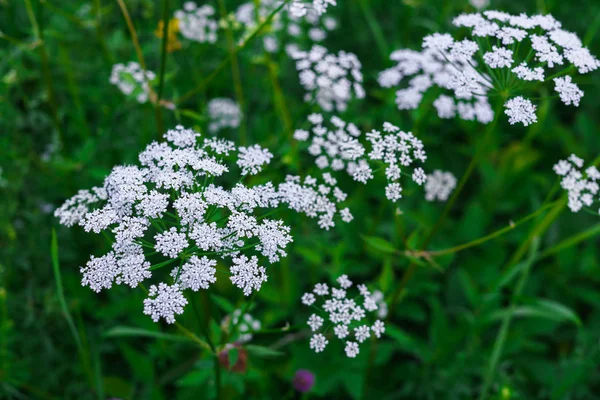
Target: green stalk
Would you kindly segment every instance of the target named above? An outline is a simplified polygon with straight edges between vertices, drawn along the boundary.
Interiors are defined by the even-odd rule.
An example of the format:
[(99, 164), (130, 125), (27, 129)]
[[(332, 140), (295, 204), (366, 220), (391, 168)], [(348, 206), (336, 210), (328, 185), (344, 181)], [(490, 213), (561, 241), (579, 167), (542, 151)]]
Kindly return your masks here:
[(232, 61), (232, 57), (238, 54), (242, 50), (261, 32), (264, 27), (270, 23), (277, 13), (283, 9), (291, 0), (286, 0), (274, 10), (271, 13), (253, 32), (242, 44), (235, 48), (235, 51), (222, 61), (212, 73), (204, 80), (194, 88), (175, 100), (175, 104), (179, 104), (187, 100), (205, 88), (219, 73), (227, 64)]
[(169, 17), (168, 18), (169, 10), (169, 0), (163, 0), (163, 29), (162, 34), (163, 36), (161, 44), (161, 57), (160, 62), (159, 83), (157, 95), (157, 103), (160, 104), (162, 97), (164, 86), (164, 78), (166, 69), (167, 47), (168, 39)]
[[(57, 296), (61, 310), (66, 321), (72, 336), (76, 344), (77, 350), (89, 383), (93, 386), (94, 381), (90, 359), (87, 349), (84, 345), (80, 335), (77, 329), (65, 299), (60, 267), (58, 244), (56, 232), (53, 228), (51, 239), (51, 257), (52, 265), (56, 287)], [(100, 399), (100, 390), (96, 389), (96, 394)]]
[(501, 326), (496, 339), (488, 368), (484, 380), (483, 388), (478, 399), (483, 400), (486, 398), (494, 377), (496, 369), (501, 357), (508, 333), (513, 315), (517, 304), (517, 300), (520, 297), (530, 272), (531, 268), (535, 261), (538, 248), (539, 248), (539, 238), (537, 237), (532, 241), (529, 258), (526, 263), (523, 269), (522, 275), (513, 293), (508, 313), (503, 318)]
[(25, 0), (26, 11), (34, 32), (35, 40), (39, 43), (38, 50), (41, 61), (43, 79), (45, 83), (50, 107), (52, 120), (58, 135), (59, 143), (62, 143), (63, 139), (64, 139), (58, 116), (58, 107), (53, 84), (48, 55), (45, 44), (43, 33), (37, 20), (30, 0)]
[[(144, 78), (146, 81), (146, 72), (147, 70), (141, 47), (139, 43), (138, 36), (135, 27), (123, 0), (117, 0), (130, 34), (133, 46), (134, 46), (139, 63), (144, 73)], [(150, 92), (149, 97), (154, 106), (155, 116), (157, 127), (157, 135), (162, 139), (163, 125), (162, 114), (160, 108), (160, 106), (157, 101), (157, 96), (148, 82), (148, 87)]]
[[(240, 124), (240, 143), (243, 147), (247, 144), (247, 131), (245, 121), (246, 117), (246, 113), (244, 96), (241, 75), (235, 48), (235, 43), (232, 30), (229, 24), (227, 24), (225, 31), (229, 55), (231, 62), (231, 67), (236, 99), (242, 112), (242, 120)], [(219, 7), (222, 20), (227, 18), (227, 9), (224, 0), (219, 0)]]
[(374, 15), (370, 5), (370, 0), (360, 0), (359, 3), (360, 7), (369, 27), (374, 38), (378, 49), (383, 59), (383, 60), (387, 60), (390, 54), (388, 45), (380, 25)]

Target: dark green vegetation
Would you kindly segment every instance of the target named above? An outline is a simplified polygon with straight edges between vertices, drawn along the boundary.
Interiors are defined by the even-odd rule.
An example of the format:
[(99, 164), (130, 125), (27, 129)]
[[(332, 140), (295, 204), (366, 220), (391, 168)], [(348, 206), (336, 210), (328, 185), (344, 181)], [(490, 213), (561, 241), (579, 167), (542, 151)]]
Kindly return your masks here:
[[(488, 399), (600, 399), (600, 292), (599, 247), (600, 218), (586, 213), (572, 214), (566, 207), (551, 165), (573, 152), (590, 162), (600, 154), (600, 74), (595, 72), (576, 79), (585, 94), (578, 109), (540, 95), (537, 125), (511, 127), (502, 117), (482, 159), (450, 213), (429, 242), (427, 250), (449, 249), (517, 224), (491, 240), (429, 259), (417, 253), (444, 211), (444, 204), (425, 202), (420, 192), (408, 189), (397, 210), (374, 191), (345, 181), (355, 221), (323, 233), (314, 222), (284, 211), (278, 216), (293, 226), (294, 240), (287, 259), (270, 269), (270, 278), (254, 301), (253, 315), (261, 320), (266, 332), (255, 335), (245, 374), (222, 371), (222, 398), (294, 399), (291, 381), (297, 368), (312, 369), (318, 382), (307, 398), (424, 399), (473, 399), (489, 386)], [(83, 234), (82, 229), (58, 227), (50, 210), (81, 189), (100, 184), (114, 164), (133, 163), (146, 144), (177, 123), (206, 132), (205, 107), (209, 98), (243, 96), (245, 116), (242, 129), (226, 133), (229, 139), (268, 146), (278, 158), (263, 175), (275, 181), (312, 165), (312, 160), (291, 148), (291, 130), (302, 127), (310, 107), (304, 104), (294, 65), (283, 52), (266, 58), (257, 38), (237, 54), (242, 88), (236, 92), (229, 62), (199, 92), (184, 99), (176, 112), (129, 100), (107, 81), (113, 64), (138, 59), (118, 1), (0, 0), (0, 226), (0, 398), (65, 399), (191, 399), (216, 397), (212, 360), (208, 351), (185, 339), (178, 327), (155, 324), (141, 312), (145, 292), (118, 286), (99, 295), (80, 285), (79, 265), (107, 250), (103, 237)], [(397, 48), (419, 48), (424, 34), (449, 30), (451, 17), (469, 9), (466, 1), (388, 0), (341, 0), (330, 12), (340, 24), (323, 44), (330, 49), (355, 52), (363, 64), (367, 99), (352, 103), (342, 117), (369, 131), (388, 120), (423, 139), (428, 152), (428, 170), (440, 168), (462, 176), (485, 129), (477, 123), (437, 118), (429, 100), (413, 113), (396, 111), (392, 92), (379, 89), (376, 74), (390, 65), (387, 54)], [(307, 337), (302, 335), (308, 313), (300, 304), (300, 296), (313, 284), (346, 272), (354, 281), (378, 283), (390, 306), (386, 336), (374, 345), (366, 344), (358, 358), (349, 361), (338, 346), (330, 346), (324, 356), (309, 351)], [(166, 56), (163, 99), (176, 100), (209, 77), (229, 55), (224, 31), (215, 46), (183, 41), (183, 48)], [(600, 54), (600, 4), (595, 1), (547, 1), (523, 2), (492, 0), (492, 8), (513, 13), (552, 13), (566, 29), (578, 33), (596, 55)], [(189, 305), (178, 321), (201, 338), (208, 327), (217, 339), (218, 324), (231, 304), (243, 305), (242, 295), (222, 279), (206, 293), (193, 295), (200, 319)], [(154, 34), (163, 15), (163, 1), (135, 0), (126, 1), (148, 69), (160, 72), (162, 41)], [(182, 2), (168, 1), (169, 17)], [(242, 2), (227, 0), (224, 5), (232, 11)], [(275, 344), (278, 352), (264, 350)]]

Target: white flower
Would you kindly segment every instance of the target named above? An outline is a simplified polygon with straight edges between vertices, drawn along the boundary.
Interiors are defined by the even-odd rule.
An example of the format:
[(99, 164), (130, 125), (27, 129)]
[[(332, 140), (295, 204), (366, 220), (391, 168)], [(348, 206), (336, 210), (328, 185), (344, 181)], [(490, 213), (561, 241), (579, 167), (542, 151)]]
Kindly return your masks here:
[(509, 100), (505, 104), (505, 112), (509, 117), (509, 124), (523, 123), (523, 125), (527, 126), (533, 123), (537, 122), (537, 117), (535, 113), (536, 109), (536, 106), (532, 104), (530, 100), (526, 99), (521, 96), (518, 96)]
[(377, 320), (373, 325), (371, 328), (371, 329), (376, 337), (378, 338), (382, 337), (381, 336), (385, 331), (385, 324), (381, 320)]
[(158, 287), (154, 285), (150, 286), (149, 291), (149, 298), (144, 300), (144, 314), (151, 316), (152, 320), (157, 323), (160, 318), (164, 318), (167, 323), (171, 324), (175, 322), (174, 314), (182, 314), (187, 301), (177, 284), (170, 286), (164, 283), (160, 283)]
[(340, 325), (336, 325), (334, 328), (334, 333), (337, 338), (342, 339), (346, 338), (349, 334), (349, 330), (347, 325), (342, 325), (344, 324)]
[(457, 181), (453, 174), (449, 172), (444, 172), (436, 169), (432, 174), (427, 175), (427, 180), (425, 186), (425, 197), (427, 201), (433, 201), (437, 200), (442, 202), (447, 200), (454, 189), (456, 187)]
[(122, 64), (117, 64), (113, 65), (109, 81), (112, 84), (117, 86), (121, 92), (127, 96), (135, 97), (139, 103), (145, 103), (148, 99), (151, 91), (149, 83), (156, 78), (156, 74), (151, 71), (144, 71), (138, 63), (134, 62), (130, 62), (126, 65)]
[(267, 275), (264, 267), (259, 267), (257, 256), (252, 256), (250, 260), (244, 255), (240, 255), (239, 257), (233, 258), (234, 265), (230, 267), (231, 276), (230, 278), (233, 284), (242, 289), (245, 296), (249, 296), (253, 290), (257, 291), (261, 289), (262, 283), (267, 281)]
[(345, 274), (344, 274), (337, 278), (338, 285), (339, 284), (343, 289), (347, 289), (352, 286), (352, 282), (349, 280), (347, 275)]
[(322, 326), (324, 321), (323, 318), (322, 318), (315, 314), (312, 314), (309, 318), (307, 322), (307, 323), (310, 327), (312, 331), (316, 331)]
[(240, 126), (241, 120), (243, 115), (239, 105), (233, 100), (226, 98), (214, 98), (208, 104), (208, 113), (210, 121), (209, 126), (210, 133), (216, 133), (225, 128), (236, 128)]
[(398, 183), (391, 183), (386, 186), (385, 190), (385, 194), (388, 199), (394, 202), (395, 202), (401, 198), (402, 198), (402, 188), (400, 184)]
[(354, 330), (355, 335), (356, 339), (360, 344), (370, 337), (370, 330), (369, 326), (363, 325), (362, 326), (356, 327)]
[(175, 278), (181, 289), (185, 289), (189, 288), (197, 292), (200, 288), (207, 290), (211, 283), (217, 282), (215, 277), (217, 261), (209, 259), (205, 256), (199, 258), (196, 256), (192, 256), (187, 263), (183, 264), (180, 271), (177, 267), (170, 274)]
[(543, 68), (539, 67), (533, 68), (535, 69), (530, 69), (524, 61), (518, 66), (512, 69), (512, 72), (516, 74), (518, 78), (526, 81), (533, 81), (535, 80), (543, 82), (544, 80), (544, 72)]
[(182, 251), (189, 246), (185, 233), (179, 233), (175, 227), (172, 228), (162, 233), (158, 233), (155, 237), (156, 244), (155, 249), (164, 255), (170, 258), (177, 258)]
[(362, 84), (363, 78), (361, 70), (362, 66), (355, 54), (340, 51), (337, 55), (328, 53), (327, 49), (318, 45), (314, 45), (309, 52), (296, 52), (292, 56), (296, 61), (296, 67), (299, 73), (300, 82), (307, 92), (305, 99), (309, 102), (316, 101), (324, 111), (344, 111), (347, 107), (348, 102), (353, 98), (361, 99), (366, 96)]
[(484, 54), (483, 58), (487, 65), (494, 69), (499, 68), (510, 67), (513, 62), (513, 52), (505, 48), (493, 46), (493, 51)]
[(302, 300), (301, 298), (303, 304), (309, 306), (315, 303), (316, 299), (313, 293), (306, 293), (302, 296)]
[(212, 6), (207, 4), (197, 7), (195, 3), (186, 1), (184, 9), (175, 11), (174, 16), (178, 21), (178, 29), (185, 38), (201, 43), (215, 43), (217, 39), (218, 22), (214, 17), (216, 11)]
[(261, 171), (263, 166), (270, 163), (271, 159), (273, 158), (273, 154), (267, 149), (263, 149), (258, 144), (250, 147), (239, 147), (239, 154), (237, 163), (242, 169), (242, 174), (249, 174), (254, 175)]
[(323, 351), (329, 342), (325, 337), (325, 336), (319, 333), (314, 335), (313, 335), (310, 340), (310, 348), (314, 350), (317, 354)]
[(427, 178), (427, 176), (422, 168), (416, 168), (413, 172), (412, 178), (414, 182), (421, 186), (422, 184), (426, 182)]
[(554, 78), (555, 86), (555, 91), (559, 94), (561, 101), (567, 105), (572, 105), (579, 106), (579, 102), (581, 98), (584, 94), (575, 83), (572, 83), (572, 79), (569, 75), (564, 77), (560, 77)]
[(359, 353), (359, 348), (358, 343), (348, 341), (347, 343), (346, 341), (345, 352), (348, 358), (355, 358)]

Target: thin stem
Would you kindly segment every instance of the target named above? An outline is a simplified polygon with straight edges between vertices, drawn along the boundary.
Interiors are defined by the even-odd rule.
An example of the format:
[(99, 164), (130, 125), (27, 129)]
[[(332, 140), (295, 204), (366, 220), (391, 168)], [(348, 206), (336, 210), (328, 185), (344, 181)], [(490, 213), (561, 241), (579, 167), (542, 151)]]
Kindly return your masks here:
[(293, 149), (297, 148), (297, 142), (293, 138), (293, 129), (289, 109), (287, 106), (283, 92), (280, 85), (277, 73), (278, 69), (277, 63), (273, 60), (269, 53), (265, 51), (265, 56), (269, 71), (269, 75), (273, 88), (275, 103), (278, 108), (281, 119), (288, 134), (288, 137)]
[(147, 80), (146, 74), (147, 70), (146, 65), (138, 38), (137, 32), (129, 14), (126, 6), (123, 0), (117, 0), (127, 25), (138, 60), (144, 74), (144, 79), (147, 84), (149, 92), (149, 97), (154, 106), (156, 122), (157, 124), (158, 136), (163, 132), (163, 124), (161, 111), (158, 103), (156, 94)]
[(479, 396), (479, 400), (484, 400), (491, 386), (496, 369), (501, 357), (508, 333), (513, 315), (516, 308), (517, 300), (520, 297), (530, 272), (531, 268), (535, 261), (537, 249), (539, 245), (539, 238), (536, 237), (530, 249), (530, 257), (524, 267), (521, 278), (518, 283), (513, 293), (510, 305), (508, 311), (503, 318), (501, 326), (496, 339), (488, 368), (484, 380), (483, 388)]
[(43, 79), (46, 85), (47, 92), (51, 113), (53, 123), (58, 135), (59, 143), (62, 143), (63, 136), (58, 117), (58, 107), (53, 84), (48, 55), (45, 44), (43, 33), (37, 20), (30, 0), (25, 0), (26, 11), (34, 32), (34, 36), (38, 44), (39, 42), (38, 51), (41, 59), (42, 73)]
[[(242, 120), (240, 124), (240, 144), (244, 147), (247, 143), (247, 130), (245, 122), (246, 113), (245, 110), (245, 103), (240, 69), (238, 64), (238, 60), (235, 49), (235, 43), (232, 30), (230, 24), (226, 24), (225, 33), (229, 55), (231, 62), (232, 75), (236, 97), (236, 99), (242, 112)], [(222, 20), (227, 18), (227, 9), (224, 0), (220, 0), (218, 1), (221, 16)]]
[(160, 104), (162, 97), (164, 86), (164, 79), (166, 67), (167, 50), (169, 21), (169, 0), (163, 0), (163, 26), (161, 48), (161, 55), (159, 77), (159, 83), (157, 95), (157, 103)]
[(385, 37), (377, 20), (374, 15), (370, 5), (371, 4), (370, 0), (360, 0), (359, 3), (363, 14), (372, 33), (379, 51), (383, 59), (387, 61), (389, 54), (389, 47), (386, 41)]
[(253, 40), (262, 30), (265, 26), (269, 24), (278, 12), (284, 8), (291, 0), (285, 0), (275, 9), (271, 13), (248, 37), (244, 40), (242, 44), (236, 47), (235, 51), (222, 61), (212, 73), (204, 80), (194, 88), (177, 99), (175, 100), (175, 104), (179, 104), (190, 98), (205, 88), (219, 73), (228, 63), (232, 61), (232, 57), (236, 55), (247, 46), (249, 42)]
[(424, 251), (423, 253), (429, 256), (435, 257), (450, 254), (456, 253), (463, 250), (480, 245), (498, 237), (517, 228), (517, 227), (534, 218), (547, 209), (556, 205), (558, 201), (554, 202), (543, 206), (534, 212), (521, 219), (516, 222), (512, 222), (507, 226), (485, 236), (460, 245), (445, 249), (433, 251)]

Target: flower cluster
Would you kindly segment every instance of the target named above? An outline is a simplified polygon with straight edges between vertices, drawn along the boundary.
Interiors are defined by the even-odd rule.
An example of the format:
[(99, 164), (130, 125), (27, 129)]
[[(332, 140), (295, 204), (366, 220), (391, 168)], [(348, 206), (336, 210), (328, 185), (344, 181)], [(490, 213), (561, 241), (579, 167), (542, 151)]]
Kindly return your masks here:
[(226, 98), (215, 98), (210, 101), (207, 108), (208, 116), (210, 120), (208, 130), (214, 134), (225, 128), (232, 128), (234, 129), (240, 126), (243, 115), (239, 105), (233, 100)]
[[(395, 202), (401, 198), (403, 189), (400, 183), (401, 175), (409, 175), (418, 185), (422, 185), (428, 179), (422, 167), (414, 167), (417, 162), (424, 163), (427, 157), (422, 142), (410, 133), (401, 131), (398, 127), (386, 122), (383, 126), (383, 132), (373, 130), (365, 135), (353, 123), (347, 123), (336, 116), (331, 117), (328, 125), (321, 114), (311, 114), (308, 119), (312, 126), (310, 132), (300, 129), (295, 131), (294, 138), (300, 141), (307, 141), (311, 139), (308, 151), (314, 158), (318, 168), (330, 170), (334, 172), (344, 170), (355, 180), (364, 184), (374, 178), (372, 164), (380, 164), (385, 166), (385, 176), (388, 183), (385, 192), (388, 199)], [(412, 168), (412, 176), (402, 170)]]
[(341, 51), (336, 55), (328, 52), (326, 48), (315, 44), (310, 51), (290, 50), (291, 57), (296, 60), (296, 67), (299, 72), (300, 83), (307, 92), (304, 100), (308, 102), (316, 101), (321, 108), (326, 111), (344, 111), (347, 107), (348, 102), (354, 97), (360, 99), (365, 98), (365, 92), (362, 85), (363, 79), (360, 60), (354, 54)]
[(121, 92), (128, 96), (134, 96), (139, 103), (145, 103), (149, 98), (151, 92), (149, 84), (157, 77), (153, 71), (144, 71), (138, 63), (134, 62), (130, 62), (126, 65), (120, 63), (113, 65), (109, 81), (112, 84), (117, 86)]
[(318, 15), (322, 14), (326, 12), (329, 6), (336, 6), (336, 0), (312, 0), (312, 2), (307, 8), (307, 3), (302, 0), (293, 0), (289, 6), (289, 10), (292, 15), (299, 18), (307, 15), (309, 10), (314, 10)]
[[(557, 69), (568, 62), (582, 75), (600, 68), (600, 63), (582, 43), (576, 34), (561, 29), (561, 23), (549, 15), (513, 15), (496, 11), (484, 11), (483, 13), (463, 14), (453, 20), (454, 26), (469, 29), (471, 39), (456, 40), (449, 34), (435, 33), (424, 38), (422, 52), (400, 50), (393, 53), (390, 58), (397, 62), (396, 66), (382, 72), (379, 77), (380, 84), (385, 87), (397, 86), (405, 77), (411, 77), (408, 88), (397, 91), (397, 101), (399, 109), (414, 109), (419, 105), (425, 91), (434, 86), (453, 91), (453, 96), (442, 94), (434, 103), (440, 118), (451, 118), (458, 114), (461, 118), (486, 123), (494, 118), (487, 98), (496, 93), (510, 93), (534, 90), (542, 83), (554, 81), (554, 89), (565, 104), (578, 106), (583, 93), (572, 80), (569, 68)], [(511, 124), (522, 123), (526, 126), (537, 121), (535, 104), (521, 95), (507, 100), (504, 106)], [(472, 107), (465, 105), (464, 100), (476, 98)]]
[(598, 193), (600, 189), (599, 181), (600, 179), (600, 171), (594, 166), (587, 167), (583, 174), (584, 160), (573, 154), (566, 160), (560, 160), (553, 168), (556, 174), (562, 177), (561, 182), (562, 188), (568, 191), (568, 206), (572, 212), (579, 212), (584, 206), (591, 207), (594, 202), (594, 198)]
[(227, 332), (235, 332), (239, 333), (235, 341), (236, 343), (241, 344), (247, 343), (251, 341), (253, 337), (253, 333), (260, 331), (262, 325), (260, 321), (248, 313), (242, 313), (242, 309), (236, 309), (222, 320), (221, 325), (222, 329)]
[[(302, 16), (298, 16), (290, 12), (278, 13), (274, 14), (268, 31), (263, 37), (263, 45), (265, 50), (270, 53), (274, 53), (280, 49), (280, 42), (287, 40), (282, 36), (285, 34), (289, 35), (293, 40), (299, 40), (305, 33), (310, 43), (317, 43), (323, 41), (327, 36), (328, 32), (337, 28), (337, 22), (334, 18), (323, 15), (313, 8), (307, 8)], [(259, 23), (263, 21), (276, 11), (281, 4), (281, 0), (261, 0), (257, 11), (254, 2), (248, 2), (241, 5), (237, 10), (235, 14), (235, 20), (245, 28), (245, 39), (257, 29), (257, 16)], [(290, 43), (288, 46), (293, 49), (297, 49), (296, 44)]]
[(178, 28), (182, 35), (187, 39), (201, 43), (215, 43), (217, 39), (218, 22), (215, 18), (215, 10), (213, 6), (206, 4), (199, 7), (194, 2), (188, 1), (183, 4), (183, 9), (175, 11), (174, 16), (178, 21)]
[[(251, 187), (238, 183), (231, 189), (216, 185), (214, 180), (230, 170), (222, 159), (237, 151), (237, 162), (242, 175), (258, 173), (273, 158), (270, 152), (257, 146), (236, 148), (231, 142), (213, 138), (200, 141), (198, 132), (178, 126), (164, 134), (167, 143), (152, 142), (139, 156), (140, 166), (116, 166), (105, 180), (103, 186), (81, 191), (54, 212), (62, 224), (69, 226), (79, 224), (87, 231), (104, 232), (113, 239), (112, 250), (102, 257), (92, 257), (82, 270), (82, 284), (97, 292), (111, 288), (114, 283), (134, 287), (152, 276), (152, 271), (176, 263), (169, 275), (171, 283), (164, 282), (150, 286), (150, 298), (145, 301), (144, 312), (157, 321), (161, 318), (172, 324), (175, 314), (182, 314), (186, 301), (181, 291), (207, 289), (215, 280), (219, 259), (229, 262), (229, 279), (247, 296), (258, 290), (267, 279), (266, 268), (260, 265), (262, 258), (273, 264), (287, 255), (285, 249), (292, 240), (289, 227), (279, 220), (265, 218), (261, 211), (283, 205), (312, 217), (318, 217), (320, 226), (328, 230), (333, 224), (338, 205), (328, 198), (335, 190), (330, 186), (317, 184), (317, 179), (307, 177), (302, 184), (299, 177), (291, 177), (277, 186), (270, 182)], [(344, 221), (349, 219), (343, 209), (340, 213)]]
[[(312, 292), (306, 293), (302, 296), (302, 304), (315, 308), (316, 312), (309, 317), (307, 324), (314, 333), (310, 340), (310, 348), (319, 353), (325, 349), (329, 342), (325, 334), (333, 327), (333, 335), (340, 340), (345, 341), (345, 352), (348, 358), (355, 358), (359, 353), (359, 344), (374, 336), (379, 339), (385, 331), (384, 322), (378, 319), (371, 324), (368, 323), (367, 312), (373, 313), (379, 310), (378, 301), (365, 285), (357, 285), (359, 294), (353, 298), (348, 298), (348, 290), (354, 285), (345, 274), (336, 279), (340, 288), (329, 288), (327, 284), (323, 283), (316, 284)], [(322, 306), (316, 306), (317, 298), (325, 297)]]
[(456, 186), (457, 185), (457, 181), (454, 175), (450, 172), (445, 172), (440, 170), (436, 170), (427, 176), (427, 181), (425, 185), (425, 197), (427, 201), (439, 201), (443, 202), (447, 201), (450, 195)]

